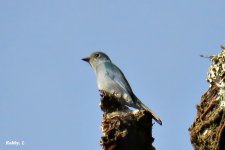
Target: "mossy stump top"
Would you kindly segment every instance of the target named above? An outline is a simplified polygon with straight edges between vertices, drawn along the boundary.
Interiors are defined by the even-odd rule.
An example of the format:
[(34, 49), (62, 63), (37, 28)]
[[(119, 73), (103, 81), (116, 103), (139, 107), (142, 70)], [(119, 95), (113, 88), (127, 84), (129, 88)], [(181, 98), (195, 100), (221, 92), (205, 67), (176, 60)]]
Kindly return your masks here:
[(103, 135), (100, 142), (101, 145), (104, 150), (155, 150), (155, 149), (152, 145), (154, 139), (152, 136), (152, 117), (147, 111), (141, 110), (131, 110), (127, 107), (120, 104), (118, 99), (111, 95), (105, 93), (100, 96), (102, 96), (100, 106), (104, 113), (103, 116), (102, 121), (101, 128)]

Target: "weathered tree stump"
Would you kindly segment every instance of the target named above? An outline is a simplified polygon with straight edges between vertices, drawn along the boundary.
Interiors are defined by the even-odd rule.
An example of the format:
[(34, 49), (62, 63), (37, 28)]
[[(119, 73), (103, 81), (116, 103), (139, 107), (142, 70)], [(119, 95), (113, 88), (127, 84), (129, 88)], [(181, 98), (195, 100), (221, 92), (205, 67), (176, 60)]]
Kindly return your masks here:
[(152, 117), (147, 111), (141, 110), (137, 110), (133, 111), (131, 110), (127, 107), (120, 104), (119, 99), (114, 96), (115, 95), (110, 95), (103, 92), (101, 101), (100, 106), (104, 113), (101, 126), (103, 135), (100, 142), (101, 145), (104, 150), (155, 150), (155, 149), (152, 145), (154, 139), (152, 136)]
[(202, 96), (201, 101), (199, 105), (197, 105), (197, 115), (195, 120), (191, 127), (189, 129), (191, 137), (191, 142), (195, 150), (225, 150), (225, 49), (223, 48), (222, 52), (215, 56), (211, 56), (210, 58), (212, 62), (212, 64), (209, 69), (208, 74), (207, 81), (210, 83), (210, 87), (206, 93)]

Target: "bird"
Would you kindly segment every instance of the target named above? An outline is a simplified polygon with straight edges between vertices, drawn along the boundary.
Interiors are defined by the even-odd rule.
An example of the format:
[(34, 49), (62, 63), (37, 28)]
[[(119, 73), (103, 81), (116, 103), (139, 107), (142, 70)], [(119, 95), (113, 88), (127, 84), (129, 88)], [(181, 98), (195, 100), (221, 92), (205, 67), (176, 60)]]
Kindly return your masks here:
[(153, 118), (158, 124), (162, 125), (162, 122), (159, 117), (158, 117), (152, 112), (150, 108), (149, 108), (139, 100), (137, 96), (133, 92), (131, 87), (122, 71), (112, 62), (108, 55), (103, 52), (99, 51), (95, 51), (97, 52), (94, 52), (89, 56), (82, 59), (82, 60), (87, 62), (90, 64), (96, 75), (98, 88), (100, 91), (104, 91), (108, 93), (113, 94), (120, 95), (120, 103), (127, 106), (132, 107), (139, 110), (145, 110), (151, 113), (151, 114)]

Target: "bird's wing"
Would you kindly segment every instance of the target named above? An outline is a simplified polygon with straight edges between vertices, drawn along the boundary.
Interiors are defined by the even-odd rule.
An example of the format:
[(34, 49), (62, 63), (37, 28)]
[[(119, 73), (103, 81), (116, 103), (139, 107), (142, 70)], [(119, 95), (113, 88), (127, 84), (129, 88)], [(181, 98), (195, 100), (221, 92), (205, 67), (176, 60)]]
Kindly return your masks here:
[(107, 71), (109, 75), (109, 77), (113, 80), (125, 91), (131, 96), (133, 96), (134, 95), (132, 90), (128, 82), (123, 73), (116, 65), (112, 64), (110, 65), (112, 65), (110, 70)]

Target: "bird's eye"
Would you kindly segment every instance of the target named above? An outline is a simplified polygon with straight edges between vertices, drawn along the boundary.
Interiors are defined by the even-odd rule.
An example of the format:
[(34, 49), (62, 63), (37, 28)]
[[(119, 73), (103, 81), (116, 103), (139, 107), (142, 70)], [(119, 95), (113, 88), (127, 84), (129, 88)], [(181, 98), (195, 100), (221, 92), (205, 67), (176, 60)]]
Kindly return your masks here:
[(95, 54), (95, 58), (99, 57), (100, 55), (101, 54), (97, 53)]

